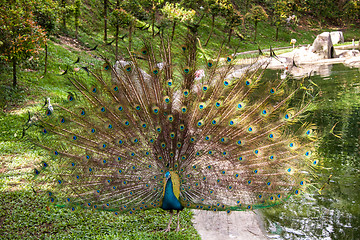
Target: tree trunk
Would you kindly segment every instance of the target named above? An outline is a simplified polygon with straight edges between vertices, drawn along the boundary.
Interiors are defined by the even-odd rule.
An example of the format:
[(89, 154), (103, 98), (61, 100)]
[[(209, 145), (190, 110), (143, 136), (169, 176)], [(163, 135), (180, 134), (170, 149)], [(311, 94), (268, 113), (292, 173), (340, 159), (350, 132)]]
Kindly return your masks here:
[(156, 8), (154, 4), (154, 0), (153, 2), (152, 11), (153, 9), (152, 16), (152, 37), (154, 37), (155, 33), (155, 22), (156, 12)]
[(207, 45), (213, 32), (215, 23), (215, 16), (213, 13), (212, 18), (212, 23), (210, 32), (208, 37), (204, 45), (204, 46), (208, 46)]
[(107, 0), (104, 0), (104, 41), (106, 44), (107, 40), (107, 3), (108, 5)]
[(17, 79), (16, 70), (17, 62), (15, 57), (12, 58), (13, 68), (13, 88), (15, 89), (17, 85)]
[(176, 25), (176, 22), (175, 19), (173, 24), (172, 31), (171, 40), (172, 42), (174, 37)]
[(46, 42), (45, 44), (45, 63), (44, 76), (47, 72), (47, 66), (48, 52), (48, 46)]
[[(119, 30), (119, 22), (117, 22), (116, 26), (115, 41), (115, 55), (117, 61), (118, 59), (118, 46)], [(117, 0), (116, 3), (116, 9), (119, 9), (120, 7), (120, 0)]]
[(132, 37), (132, 26), (133, 22), (131, 19), (129, 26), (129, 49), (127, 50), (131, 51)]
[(66, 9), (65, 11), (66, 4), (66, 0), (61, 0), (61, 8), (62, 6), (64, 13), (63, 11), (62, 22), (63, 28), (66, 29)]
[(276, 41), (278, 41), (278, 34), (279, 26), (277, 24), (276, 29)]
[(257, 33), (257, 26), (258, 22), (256, 20), (254, 23), (255, 32), (254, 39), (254, 43), (256, 41)]
[(229, 45), (231, 38), (233, 30), (232, 26), (229, 31), (228, 39), (227, 44), (228, 45)]
[(115, 49), (115, 55), (117, 61), (118, 58), (118, 42), (119, 28), (119, 24), (116, 25), (115, 41), (115, 46), (116, 44)]

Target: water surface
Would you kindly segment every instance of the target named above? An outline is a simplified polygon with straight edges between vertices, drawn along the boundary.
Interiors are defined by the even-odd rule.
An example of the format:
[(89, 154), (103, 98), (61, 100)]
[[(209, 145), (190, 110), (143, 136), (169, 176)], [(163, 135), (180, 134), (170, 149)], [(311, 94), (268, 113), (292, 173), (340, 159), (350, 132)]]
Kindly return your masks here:
[[(266, 230), (271, 239), (356, 239), (360, 239), (360, 150), (359, 146), (360, 130), (360, 74), (359, 69), (346, 67), (341, 64), (323, 66), (326, 71), (313, 73), (311, 80), (321, 89), (321, 95), (317, 98), (311, 121), (317, 125), (320, 131), (319, 154), (323, 169), (318, 180), (320, 186), (325, 184), (325, 188), (320, 193), (315, 189), (308, 193), (291, 199), (283, 205), (263, 211)], [(276, 77), (280, 72), (268, 69), (265, 77)]]

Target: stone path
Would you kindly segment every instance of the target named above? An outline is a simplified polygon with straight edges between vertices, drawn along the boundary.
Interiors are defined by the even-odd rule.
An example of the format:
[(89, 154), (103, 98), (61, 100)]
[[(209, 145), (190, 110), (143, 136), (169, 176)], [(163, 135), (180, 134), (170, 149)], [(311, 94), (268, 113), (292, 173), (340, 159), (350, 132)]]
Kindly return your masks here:
[(197, 210), (193, 210), (194, 215), (193, 220), (194, 225), (203, 240), (232, 240), (236, 239), (241, 240), (264, 240), (269, 239), (265, 236), (264, 232), (260, 217), (254, 212), (246, 211), (248, 212), (231, 212), (231, 214), (227, 214), (226, 212), (217, 212)]

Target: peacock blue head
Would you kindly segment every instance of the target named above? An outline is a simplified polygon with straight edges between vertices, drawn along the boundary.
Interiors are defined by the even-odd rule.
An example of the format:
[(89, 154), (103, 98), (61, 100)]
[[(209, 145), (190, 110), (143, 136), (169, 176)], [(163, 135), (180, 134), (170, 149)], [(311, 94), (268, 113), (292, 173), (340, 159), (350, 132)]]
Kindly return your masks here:
[(165, 174), (165, 177), (167, 181), (171, 176), (170, 172), (168, 170)]

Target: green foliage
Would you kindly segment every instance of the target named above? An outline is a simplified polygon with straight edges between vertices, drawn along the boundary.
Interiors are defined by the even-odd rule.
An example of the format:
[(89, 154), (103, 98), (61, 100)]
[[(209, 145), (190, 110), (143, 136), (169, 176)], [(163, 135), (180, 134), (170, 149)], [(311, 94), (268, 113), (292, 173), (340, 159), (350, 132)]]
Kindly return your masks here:
[(78, 29), (80, 21), (80, 14), (81, 0), (75, 0), (74, 7), (74, 11), (75, 25), (76, 29)]
[(13, 87), (15, 88), (17, 84), (17, 72), (16, 68), (19, 61), (22, 61), (30, 57), (38, 54), (41, 47), (45, 42), (46, 38), (44, 30), (35, 22), (34, 17), (27, 2), (16, 1), (11, 4), (4, 4), (0, 5), (0, 40), (2, 44), (0, 46), (0, 59), (8, 62), (11, 61), (13, 68)]
[(274, 20), (275, 25), (279, 26), (285, 24), (286, 22), (286, 18), (288, 18), (292, 13), (291, 9), (287, 1), (285, 0), (276, 0), (273, 6)]
[(360, 12), (359, 1), (357, 0), (336, 1), (330, 0), (308, 0), (304, 1), (300, 0), (291, 0), (289, 3), (291, 7), (301, 15), (309, 15), (316, 18), (321, 21), (325, 23), (329, 23), (333, 24), (340, 25), (348, 23), (353, 23), (359, 20)]
[(173, 4), (166, 2), (166, 3), (161, 10), (161, 11), (167, 19), (173, 22), (175, 21), (178, 22), (191, 22), (194, 18), (196, 12), (193, 10), (188, 10), (181, 6), (179, 3)]
[(360, 16), (360, 2), (357, 0), (349, 0), (351, 1), (347, 1), (344, 6), (344, 13), (345, 19), (349, 22), (353, 23), (359, 20)]
[(254, 6), (250, 9), (250, 11), (245, 16), (246, 18), (251, 20), (252, 21), (258, 23), (256, 22), (264, 21), (268, 19), (268, 16), (266, 12), (262, 6), (258, 5)]
[(114, 9), (110, 15), (110, 24), (112, 24), (114, 26), (119, 26), (123, 28), (127, 27), (133, 19), (132, 15), (130, 14), (125, 10), (121, 8), (117, 9)]
[(228, 16), (230, 12), (231, 14), (233, 11), (233, 7), (230, 1), (226, 0), (209, 0), (205, 2), (208, 4), (208, 10), (210, 14), (214, 15), (223, 16)]
[(244, 17), (254, 22), (255, 33), (254, 36), (254, 41), (256, 41), (257, 33), (257, 28), (258, 22), (267, 20), (268, 18), (268, 16), (266, 12), (263, 8), (262, 6), (259, 5), (253, 6), (250, 10)]
[(148, 13), (144, 8), (144, 2), (140, 0), (128, 0), (124, 1), (121, 1), (120, 7), (137, 19), (141, 21), (146, 20), (149, 18)]
[(54, 33), (58, 30), (57, 27), (58, 22), (59, 10), (60, 10), (58, 5), (55, 1), (51, 0), (39, 0), (35, 2), (32, 2), (33, 6), (32, 6), (34, 17), (35, 15), (35, 20), (39, 26), (40, 25), (43, 29), (45, 29), (47, 36), (48, 36)]
[(41, 46), (45, 40), (45, 34), (43, 29), (34, 21), (34, 17), (32, 13), (26, 9), (22, 7), (20, 2), (17, 2), (17, 4), (11, 5), (5, 5), (0, 8), (0, 41), (3, 43), (0, 47), (0, 57), (3, 59), (8, 61), (15, 58), (15, 59), (20, 60), (25, 59), (39, 52)]

